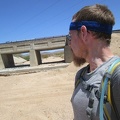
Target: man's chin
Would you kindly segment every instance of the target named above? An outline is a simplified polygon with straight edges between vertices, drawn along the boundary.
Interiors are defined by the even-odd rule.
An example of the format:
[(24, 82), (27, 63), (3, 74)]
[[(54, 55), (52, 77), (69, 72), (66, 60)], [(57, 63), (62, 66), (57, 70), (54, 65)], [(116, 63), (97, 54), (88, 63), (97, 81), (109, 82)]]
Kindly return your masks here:
[(83, 58), (79, 58), (74, 56), (73, 59), (74, 65), (78, 67), (79, 67), (85, 63), (86, 63), (86, 60)]
[(85, 63), (86, 63), (86, 60), (83, 58), (77, 57), (74, 53), (72, 49), (71, 49), (73, 57), (73, 61), (75, 66), (79, 67)]

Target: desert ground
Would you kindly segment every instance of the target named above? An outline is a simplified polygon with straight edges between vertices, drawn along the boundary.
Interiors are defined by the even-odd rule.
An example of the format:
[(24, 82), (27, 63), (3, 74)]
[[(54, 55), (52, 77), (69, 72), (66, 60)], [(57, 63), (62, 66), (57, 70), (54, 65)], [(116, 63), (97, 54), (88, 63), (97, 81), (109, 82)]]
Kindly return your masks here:
[[(34, 72), (20, 73), (8, 75), (1, 75), (0, 78), (0, 120), (73, 120), (73, 113), (72, 109), (71, 102), (70, 103), (72, 93), (74, 88), (74, 77), (76, 73), (80, 68), (74, 66), (73, 62), (71, 62), (65, 67), (61, 68), (59, 67), (55, 69), (44, 69), (40, 71)], [(120, 55), (119, 50), (120, 52), (120, 35), (118, 34), (113, 34), (111, 48), (112, 49), (114, 54), (119, 55)], [(54, 60), (58, 61), (62, 59), (59, 57), (50, 57), (45, 59), (44, 60), (45, 62)], [(15, 58), (15, 63), (18, 64), (25, 63), (27, 62), (20, 58)], [(55, 66), (55, 64), (51, 63), (49, 64), (44, 64), (43, 67), (48, 66)]]

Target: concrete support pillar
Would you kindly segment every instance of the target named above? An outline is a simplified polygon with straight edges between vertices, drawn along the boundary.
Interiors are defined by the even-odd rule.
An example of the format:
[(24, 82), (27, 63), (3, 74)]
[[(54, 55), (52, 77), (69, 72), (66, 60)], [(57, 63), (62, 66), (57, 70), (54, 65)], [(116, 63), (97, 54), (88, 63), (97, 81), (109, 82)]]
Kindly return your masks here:
[(0, 69), (6, 68), (5, 67), (2, 55), (0, 53)]
[(42, 64), (42, 60), (40, 51), (36, 51), (36, 56), (38, 61), (38, 65), (41, 64)]
[(65, 63), (69, 63), (72, 62), (73, 58), (72, 60), (72, 54), (71, 50), (69, 46), (65, 46), (64, 51), (64, 57)]
[(15, 66), (13, 56), (12, 54), (0, 54), (0, 69), (6, 68), (13, 67)]
[(31, 49), (30, 52), (30, 66), (36, 66), (42, 63), (40, 51), (38, 51)]

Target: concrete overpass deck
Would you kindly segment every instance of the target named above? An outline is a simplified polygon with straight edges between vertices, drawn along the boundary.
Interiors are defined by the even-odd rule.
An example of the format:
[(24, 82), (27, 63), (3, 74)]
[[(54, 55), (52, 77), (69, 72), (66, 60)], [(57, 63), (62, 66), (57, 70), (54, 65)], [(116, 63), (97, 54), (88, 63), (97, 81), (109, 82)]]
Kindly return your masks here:
[(41, 38), (28, 40), (13, 42), (0, 44), (0, 69), (11, 67), (14, 67), (15, 66), (13, 56), (13, 54), (29, 52), (30, 54), (30, 66), (36, 66), (40, 64), (42, 64), (41, 56), (40, 51), (49, 50), (58, 49), (63, 48), (64, 50), (64, 59), (66, 63), (68, 63), (72, 61), (71, 52), (71, 51), (68, 45), (68, 41), (66, 36), (55, 36), (57, 37), (53, 37)]
[(28, 52), (32, 49), (41, 51), (42, 50), (48, 50), (55, 49), (64, 48), (64, 47), (66, 43), (66, 36), (57, 36), (57, 37), (41, 38), (29, 40), (14, 42), (0, 44), (0, 52), (1, 54), (12, 53), (12, 54), (15, 53)]

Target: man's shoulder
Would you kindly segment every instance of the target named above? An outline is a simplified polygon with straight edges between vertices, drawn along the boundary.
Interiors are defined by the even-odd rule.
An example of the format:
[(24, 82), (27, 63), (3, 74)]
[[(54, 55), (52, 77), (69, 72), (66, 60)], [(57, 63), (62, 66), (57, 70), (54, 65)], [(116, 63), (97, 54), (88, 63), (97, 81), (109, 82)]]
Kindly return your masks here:
[[(111, 72), (112, 70), (111, 77), (111, 82), (112, 84), (116, 83), (120, 83), (120, 57), (116, 58), (118, 59), (115, 59), (111, 65)], [(114, 65), (113, 66), (113, 64), (114, 64)]]
[(89, 65), (88, 63), (87, 65), (86, 65), (82, 67), (80, 67), (82, 68), (78, 70), (76, 74), (76, 79), (78, 79), (79, 78), (81, 73), (86, 70), (88, 69)]
[[(116, 67), (116, 70), (115, 68), (112, 75), (112, 79), (113, 78), (119, 77), (120, 79), (120, 64)], [(113, 65), (113, 67), (114, 67), (114, 66)]]

